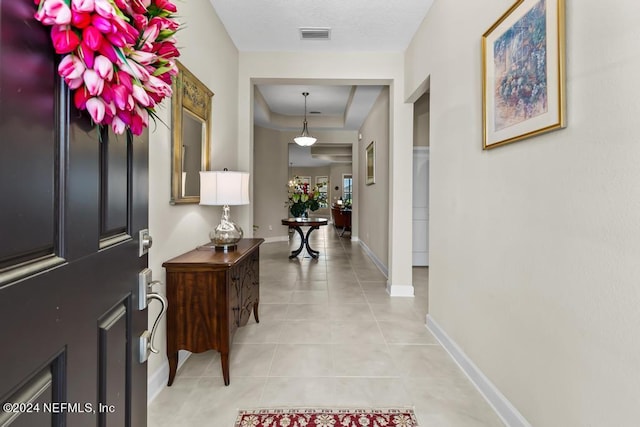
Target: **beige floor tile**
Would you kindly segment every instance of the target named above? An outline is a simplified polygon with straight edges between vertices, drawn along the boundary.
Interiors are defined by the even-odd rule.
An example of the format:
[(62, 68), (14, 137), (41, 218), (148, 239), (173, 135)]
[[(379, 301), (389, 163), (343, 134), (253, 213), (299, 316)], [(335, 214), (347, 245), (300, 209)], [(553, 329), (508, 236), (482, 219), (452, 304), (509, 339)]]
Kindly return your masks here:
[(360, 343), (345, 343), (332, 345), (334, 368), (334, 375), (340, 377), (399, 377), (401, 371), (396, 365), (390, 352), (385, 345)]
[(412, 269), (415, 298), (391, 298), (386, 291), (386, 279), (356, 241), (339, 238), (330, 226), (312, 233), (311, 246), (322, 252), (318, 260), (302, 256), (289, 261), (288, 254), (300, 244), (297, 235), (289, 242), (262, 244), (260, 252), (260, 324), (253, 320), (236, 331), (230, 354), (230, 386), (224, 386), (219, 353), (214, 351), (191, 355), (179, 371), (172, 387), (165, 388), (149, 406), (148, 427), (232, 427), (239, 409), (283, 406), (326, 407), (413, 407), (422, 427), (459, 427), (502, 426), (500, 420), (460, 369), (425, 327), (425, 317), (428, 310), (428, 268), (422, 267)]
[(379, 321), (378, 323), (387, 343), (392, 344), (437, 344), (437, 341), (425, 325), (419, 322), (409, 322), (401, 320), (393, 320), (391, 321)]
[(385, 342), (384, 337), (378, 326), (378, 323), (374, 321), (352, 321), (337, 321), (331, 323), (332, 342), (337, 344), (348, 343), (361, 343), (384, 344)]
[(241, 344), (242, 343), (277, 343), (280, 336), (280, 332), (285, 321), (271, 321), (273, 322), (263, 321), (257, 324), (247, 324), (246, 326), (238, 328), (233, 339), (233, 343)]
[(341, 321), (345, 322), (349, 321), (360, 322), (374, 322), (375, 319), (369, 305), (365, 303), (347, 303), (339, 302), (341, 303), (332, 302), (328, 307), (329, 316), (332, 321)]
[(268, 376), (274, 356), (276, 348), (276, 344), (238, 344), (233, 346), (230, 352), (230, 378), (232, 373), (234, 379), (238, 377), (264, 377)]
[(277, 347), (269, 375), (271, 377), (327, 377), (332, 375), (333, 369), (333, 365), (332, 350), (330, 344), (281, 344)]
[(260, 403), (261, 406), (267, 407), (286, 406), (284, 407), (299, 406), (310, 407), (335, 405), (339, 403), (335, 395), (335, 380), (329, 377), (313, 378), (270, 377), (267, 381)]
[(356, 406), (374, 407), (379, 406), (389, 407), (398, 406), (404, 407), (411, 406), (411, 399), (403, 384), (401, 379), (395, 378), (370, 378), (340, 377), (336, 379), (336, 397), (345, 407)]
[(289, 304), (286, 313), (286, 319), (291, 320), (328, 320), (330, 317), (330, 306), (327, 304)]
[(281, 329), (281, 333), (278, 342), (285, 344), (327, 344), (331, 342), (332, 338), (329, 321), (317, 320), (296, 320), (284, 323)]

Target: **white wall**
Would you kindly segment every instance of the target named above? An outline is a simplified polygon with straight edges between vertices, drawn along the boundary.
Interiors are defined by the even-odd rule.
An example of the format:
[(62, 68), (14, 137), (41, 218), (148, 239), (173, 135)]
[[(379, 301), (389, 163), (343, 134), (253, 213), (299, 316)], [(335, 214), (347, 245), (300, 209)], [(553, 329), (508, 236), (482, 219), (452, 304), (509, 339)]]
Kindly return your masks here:
[[(206, 85), (215, 94), (212, 101), (212, 169), (217, 170), (227, 166), (230, 170), (236, 169), (238, 84), (238, 53), (228, 36), (208, 0), (190, 0), (178, 3), (178, 21), (187, 24), (177, 33), (178, 45), (181, 51), (180, 61)], [(208, 232), (220, 221), (221, 208), (193, 205), (173, 206), (169, 205), (171, 174), (171, 132), (169, 128), (171, 122), (170, 101), (166, 100), (157, 110), (163, 125), (159, 120), (156, 126), (152, 124), (150, 128), (149, 183), (149, 228), (154, 243), (149, 253), (149, 266), (153, 271), (154, 279), (164, 281), (165, 273), (161, 263), (208, 241)], [(148, 363), (149, 391), (152, 395), (159, 386), (166, 385), (167, 361), (164, 349), (159, 355), (152, 355)], [(164, 320), (155, 339), (156, 348), (166, 349), (166, 336)], [(150, 309), (150, 328), (158, 310), (154, 302)], [(165, 293), (165, 286), (159, 286), (158, 290)]]
[[(359, 166), (355, 175), (360, 183), (358, 198), (358, 210), (359, 238), (383, 265), (388, 265), (389, 236), (387, 226), (389, 222), (389, 183), (390, 179), (389, 170), (389, 88), (385, 87), (381, 92), (360, 129), (362, 136), (357, 148), (358, 162)], [(375, 151), (375, 184), (366, 185), (367, 164), (365, 156), (367, 147), (374, 141)]]
[[(293, 81), (320, 84), (333, 82), (363, 84), (390, 85), (390, 143), (389, 166), (394, 172), (390, 182), (389, 247), (389, 272), (388, 287), (393, 295), (413, 295), (411, 264), (411, 244), (405, 225), (411, 222), (411, 210), (403, 208), (411, 198), (411, 168), (406, 166), (412, 162), (412, 106), (406, 103), (403, 92), (404, 84), (404, 74), (403, 55), (395, 53), (342, 53), (338, 54), (316, 53), (241, 52), (239, 59), (239, 140), (238, 161), (241, 168), (251, 170), (255, 161), (253, 157), (253, 87), (255, 83)], [(252, 214), (246, 211), (241, 224), (252, 224)], [(358, 182), (353, 184), (357, 194)], [(393, 234), (394, 228), (400, 231)], [(354, 216), (358, 209), (356, 204)]]
[(288, 237), (287, 228), (281, 224), (281, 219), (288, 217), (288, 209), (286, 205), (288, 198), (288, 141), (282, 137), (282, 132), (275, 130), (255, 126), (254, 132), (255, 137), (254, 156), (258, 160), (254, 163), (253, 176), (254, 185), (253, 200), (254, 215), (253, 219), (254, 231), (254, 236), (267, 239), (282, 240)]
[(514, 3), (510, 0), (465, 1), (461, 0), (437, 0), (406, 53), (406, 97), (410, 96), (430, 77), (431, 109), (431, 137), (430, 315), (533, 426), (636, 426), (640, 417), (640, 220), (640, 146), (638, 139), (640, 52), (640, 2), (625, 0), (606, 3), (594, 0), (566, 0), (568, 128), (487, 151), (481, 150), (481, 35)]

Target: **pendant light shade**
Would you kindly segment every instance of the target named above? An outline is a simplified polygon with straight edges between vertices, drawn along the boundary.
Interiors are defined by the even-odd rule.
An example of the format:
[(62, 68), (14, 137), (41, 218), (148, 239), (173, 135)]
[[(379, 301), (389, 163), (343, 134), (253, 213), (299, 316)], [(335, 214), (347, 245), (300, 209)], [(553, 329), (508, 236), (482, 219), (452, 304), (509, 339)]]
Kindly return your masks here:
[(304, 118), (302, 134), (294, 138), (295, 143), (301, 146), (311, 146), (318, 140), (310, 135), (309, 135), (307, 122), (306, 113), (307, 108), (306, 101), (307, 97), (309, 94), (307, 91), (302, 93), (305, 99), (304, 110)]

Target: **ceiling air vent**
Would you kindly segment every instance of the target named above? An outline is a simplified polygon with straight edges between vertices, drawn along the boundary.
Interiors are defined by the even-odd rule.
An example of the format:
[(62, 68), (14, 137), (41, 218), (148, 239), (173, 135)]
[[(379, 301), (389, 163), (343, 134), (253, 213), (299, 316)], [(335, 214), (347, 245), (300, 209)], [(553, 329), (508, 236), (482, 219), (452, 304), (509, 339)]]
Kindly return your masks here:
[(302, 40), (329, 40), (330, 36), (331, 28), (300, 28), (300, 36)]

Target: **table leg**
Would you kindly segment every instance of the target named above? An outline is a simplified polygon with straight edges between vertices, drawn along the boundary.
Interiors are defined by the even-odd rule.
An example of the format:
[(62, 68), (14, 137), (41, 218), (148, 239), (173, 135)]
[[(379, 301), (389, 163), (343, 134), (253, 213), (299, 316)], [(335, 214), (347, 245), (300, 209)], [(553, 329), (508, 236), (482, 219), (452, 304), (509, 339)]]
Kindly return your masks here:
[(227, 386), (230, 384), (229, 365), (229, 354), (228, 352), (226, 353), (222, 353), (220, 354), (221, 358), (221, 362), (223, 374), (223, 377), (225, 386)]
[(178, 361), (178, 352), (173, 352), (170, 354), (168, 354), (169, 369), (170, 369), (168, 381), (168, 386), (171, 386), (174, 380), (176, 374)]
[(306, 240), (302, 230), (299, 226), (293, 226), (292, 228), (297, 231), (300, 236), (301, 240), (300, 247), (294, 251), (292, 251), (290, 257), (289, 255), (289, 259), (292, 259), (298, 256), (303, 249), (306, 242)]
[(257, 300), (255, 304), (254, 303), (253, 311), (254, 317), (256, 321), (256, 323), (259, 323), (258, 308), (259, 303)]
[(308, 252), (312, 258), (317, 259), (319, 255), (319, 251), (312, 249), (309, 244), (309, 237), (312, 231), (319, 228), (320, 227), (314, 226), (313, 226), (309, 228), (309, 229), (306, 236), (305, 241), (304, 243)]

